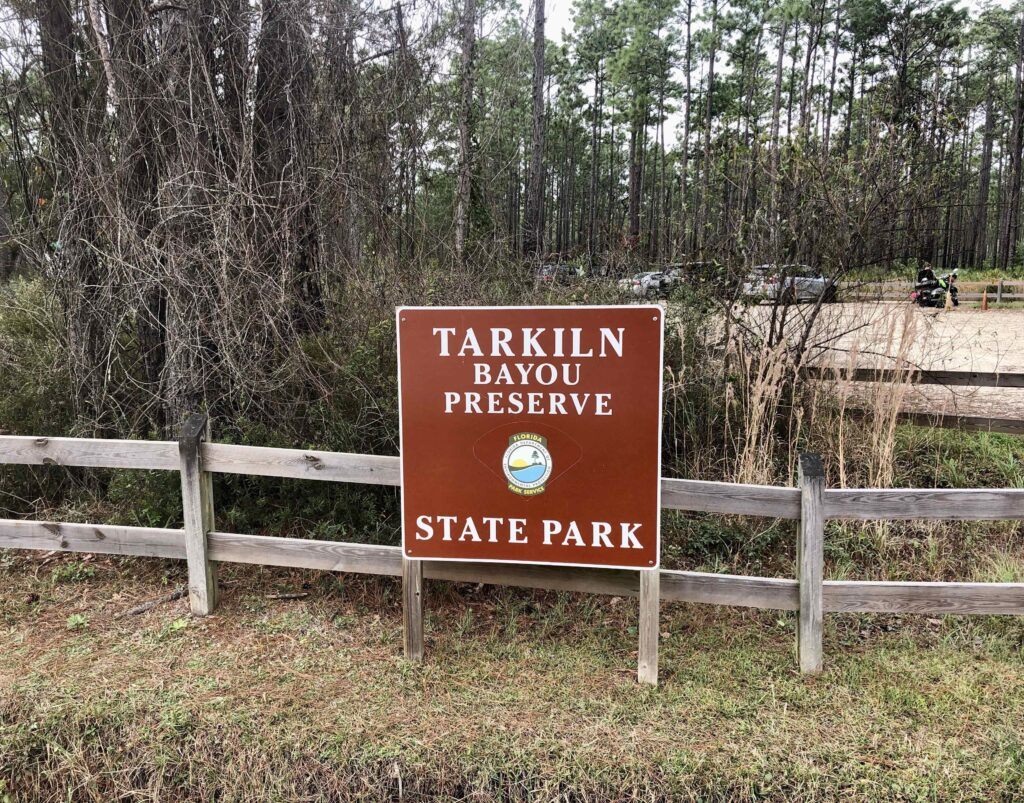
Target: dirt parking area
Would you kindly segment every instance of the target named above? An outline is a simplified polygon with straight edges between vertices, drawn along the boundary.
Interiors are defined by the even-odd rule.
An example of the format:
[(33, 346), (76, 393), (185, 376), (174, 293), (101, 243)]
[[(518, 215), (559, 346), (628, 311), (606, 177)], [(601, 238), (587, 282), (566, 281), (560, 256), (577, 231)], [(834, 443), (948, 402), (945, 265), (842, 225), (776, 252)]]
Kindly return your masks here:
[[(1024, 372), (1024, 309), (986, 310), (963, 307), (952, 310), (922, 309), (903, 302), (880, 301), (837, 304), (824, 307), (812, 330), (814, 362), (850, 367), (887, 367), (906, 363), (922, 369), (993, 372)], [(904, 409), (940, 414), (1024, 419), (1024, 389), (948, 387), (939, 385), (916, 386), (907, 396)], [(813, 307), (802, 305), (791, 309), (787, 330), (796, 335), (805, 324)], [(752, 325), (763, 327), (770, 323), (771, 307), (757, 307), (751, 314)]]

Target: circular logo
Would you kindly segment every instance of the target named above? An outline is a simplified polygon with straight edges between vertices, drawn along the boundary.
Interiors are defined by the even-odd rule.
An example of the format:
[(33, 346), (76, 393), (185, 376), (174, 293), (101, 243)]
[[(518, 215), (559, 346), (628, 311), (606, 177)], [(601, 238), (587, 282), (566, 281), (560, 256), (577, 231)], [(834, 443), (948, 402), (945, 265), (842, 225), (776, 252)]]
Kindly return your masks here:
[(502, 466), (510, 491), (524, 495), (535, 495), (543, 492), (545, 484), (552, 472), (552, 459), (546, 445), (546, 438), (532, 433), (521, 433), (509, 438), (509, 445), (502, 458)]

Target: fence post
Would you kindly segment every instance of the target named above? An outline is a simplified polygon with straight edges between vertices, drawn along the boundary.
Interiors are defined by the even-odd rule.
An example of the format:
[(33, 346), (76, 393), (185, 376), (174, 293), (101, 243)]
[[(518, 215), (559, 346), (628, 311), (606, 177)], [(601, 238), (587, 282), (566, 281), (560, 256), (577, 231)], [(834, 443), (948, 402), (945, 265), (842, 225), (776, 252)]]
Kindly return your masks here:
[(660, 569), (655, 569), (640, 570), (639, 611), (638, 682), (657, 686), (658, 682), (659, 612), (660, 606)]
[(210, 437), (209, 417), (204, 414), (193, 414), (187, 419), (182, 428), (179, 440), (180, 467), (185, 531), (185, 542), (188, 571), (188, 590), (190, 607), (193, 614), (199, 616), (209, 615), (217, 605), (217, 586), (215, 569), (208, 556), (207, 535), (214, 527), (212, 484), (212, 476), (201, 469), (200, 443)]
[(798, 659), (801, 673), (817, 674), (822, 671), (823, 607), (823, 552), (824, 530), (823, 503), (824, 473), (820, 455), (803, 453), (799, 458), (799, 482), (801, 493), (801, 513), (797, 557), (797, 576), (799, 587), (798, 637)]
[(402, 561), (403, 617), (404, 652), (407, 660), (418, 663), (423, 661), (424, 650), (423, 601), (423, 564), (421, 560), (409, 559), (403, 556)]
[(996, 300), (997, 304), (1002, 302), (1003, 291), (1004, 283), (1004, 279), (1000, 278), (997, 287), (997, 296)]

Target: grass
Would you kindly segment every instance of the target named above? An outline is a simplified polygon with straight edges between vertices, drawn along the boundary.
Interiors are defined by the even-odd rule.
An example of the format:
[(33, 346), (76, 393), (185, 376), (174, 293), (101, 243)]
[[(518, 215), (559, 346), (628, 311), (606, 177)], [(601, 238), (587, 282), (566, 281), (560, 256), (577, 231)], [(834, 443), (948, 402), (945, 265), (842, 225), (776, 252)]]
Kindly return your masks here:
[[(958, 270), (958, 279), (962, 281), (986, 281), (997, 282), (1000, 278), (1009, 281), (1024, 279), (1024, 266), (1017, 265), (1005, 270), (993, 268), (966, 268)], [(946, 269), (935, 271), (940, 274), (947, 273)]]
[[(72, 584), (52, 582), (62, 560), (2, 557), (0, 580), (8, 590), (0, 604), (0, 800), (497, 800), (1010, 799), (1024, 790), (1024, 659), (1024, 623), (1017, 619), (829, 616), (826, 633), (827, 670), (820, 678), (802, 678), (794, 669), (794, 618), (788, 614), (666, 604), (662, 616), (662, 686), (656, 690), (635, 685), (636, 601), (436, 583), (428, 585), (428, 658), (422, 667), (401, 660), (400, 587), (396, 580), (222, 566), (223, 604), (215, 617), (189, 618), (184, 601), (164, 604), (139, 617), (116, 617), (139, 600), (157, 596), (183, 580), (183, 566), (158, 561), (98, 560), (95, 574)], [(300, 589), (310, 596), (294, 602), (266, 599), (272, 591)], [(72, 615), (88, 624), (68, 629)]]

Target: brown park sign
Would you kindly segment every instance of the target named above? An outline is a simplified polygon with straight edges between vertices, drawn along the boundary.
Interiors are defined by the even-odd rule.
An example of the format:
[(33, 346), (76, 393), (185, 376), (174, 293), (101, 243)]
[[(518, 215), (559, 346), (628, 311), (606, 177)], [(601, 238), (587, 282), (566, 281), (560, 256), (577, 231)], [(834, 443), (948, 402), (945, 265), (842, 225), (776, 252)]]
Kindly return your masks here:
[(659, 305), (594, 307), (404, 308), (397, 309), (404, 555), (412, 559), (491, 561), (650, 569), (659, 562), (661, 404), (663, 312)]

